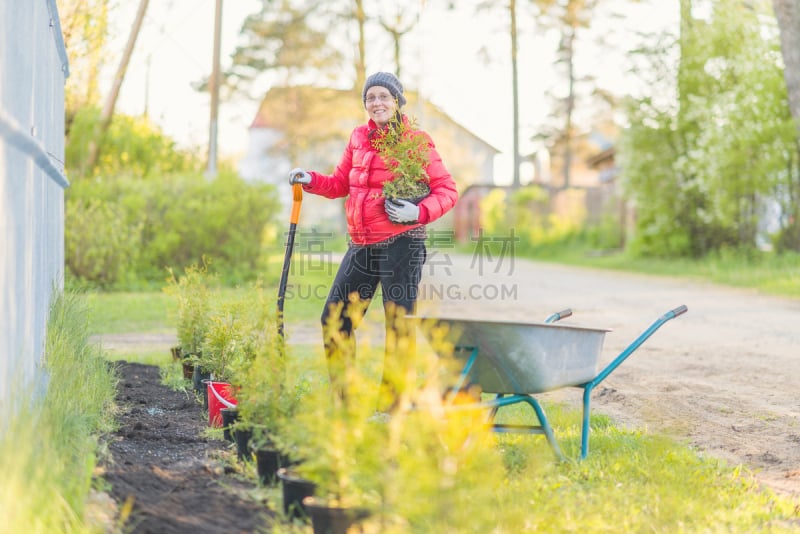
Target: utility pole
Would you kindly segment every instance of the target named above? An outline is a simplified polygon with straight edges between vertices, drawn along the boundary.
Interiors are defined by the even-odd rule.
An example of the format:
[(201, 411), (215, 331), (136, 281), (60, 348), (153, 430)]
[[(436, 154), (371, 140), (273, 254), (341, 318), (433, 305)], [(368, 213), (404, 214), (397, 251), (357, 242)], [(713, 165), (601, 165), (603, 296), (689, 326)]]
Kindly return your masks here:
[(519, 106), (518, 58), (517, 22), (516, 11), (516, 0), (511, 0), (509, 6), (511, 21), (511, 48), (512, 70), (513, 125), (513, 174), (512, 187), (517, 188), (521, 186), (520, 173)]
[(217, 174), (217, 145), (220, 71), (221, 26), (222, 10), (222, 0), (216, 0), (215, 14), (214, 43), (212, 73), (209, 86), (211, 96), (210, 111), (209, 139), (207, 177), (214, 178)]
[(145, 96), (143, 116), (146, 118), (149, 116), (149, 95), (150, 81), (151, 63), (152, 55), (148, 54), (146, 62), (145, 90)]

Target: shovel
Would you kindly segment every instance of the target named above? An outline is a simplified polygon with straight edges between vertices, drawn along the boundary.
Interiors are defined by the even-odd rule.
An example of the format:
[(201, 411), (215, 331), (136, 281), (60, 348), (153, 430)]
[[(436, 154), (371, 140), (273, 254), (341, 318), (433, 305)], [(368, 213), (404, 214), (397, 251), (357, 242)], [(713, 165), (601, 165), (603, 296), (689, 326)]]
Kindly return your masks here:
[(301, 184), (297, 183), (293, 185), (293, 200), (292, 209), (290, 217), (290, 224), (286, 246), (285, 254), (278, 292), (277, 306), (278, 314), (278, 333), (283, 339), (284, 335), (284, 304), (289, 268), (294, 245), (295, 234), (301, 207), (303, 192)]

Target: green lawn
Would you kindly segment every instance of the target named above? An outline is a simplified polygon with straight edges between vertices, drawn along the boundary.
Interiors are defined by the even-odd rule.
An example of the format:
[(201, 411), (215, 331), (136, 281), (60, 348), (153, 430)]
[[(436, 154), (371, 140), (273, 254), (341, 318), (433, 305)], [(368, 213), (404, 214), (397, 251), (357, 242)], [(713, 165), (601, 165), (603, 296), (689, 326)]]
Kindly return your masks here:
[(713, 282), (734, 287), (754, 289), (765, 294), (794, 298), (800, 298), (800, 254), (796, 253), (779, 254), (755, 252), (750, 255), (731, 253), (720, 253), (710, 255), (701, 259), (675, 259), (637, 258), (623, 252), (594, 253), (582, 247), (559, 247), (526, 255), (532, 259), (557, 263), (562, 263), (614, 270), (681, 277), (697, 280)]

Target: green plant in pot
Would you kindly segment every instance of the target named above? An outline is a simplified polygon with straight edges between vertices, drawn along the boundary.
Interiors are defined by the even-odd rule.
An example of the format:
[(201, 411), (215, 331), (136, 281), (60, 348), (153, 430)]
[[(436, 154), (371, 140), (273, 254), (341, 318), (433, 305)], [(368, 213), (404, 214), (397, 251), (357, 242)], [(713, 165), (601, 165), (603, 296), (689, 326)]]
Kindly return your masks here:
[(520, 532), (520, 528), (513, 528), (505, 524), (514, 518), (498, 518), (496, 511), (503, 506), (499, 496), (506, 481), (502, 456), (486, 422), (487, 410), (476, 406), (472, 398), (465, 399), (466, 404), (450, 405), (439, 384), (429, 383), (410, 397), (414, 407), (398, 409), (388, 423), (388, 436), (385, 455), (391, 459), (391, 464), (385, 466), (385, 477), (382, 489), (383, 506), (380, 531), (387, 532), (399, 526), (398, 532)]
[[(456, 383), (460, 367), (453, 359), (441, 356), (453, 350), (443, 331), (432, 336), (437, 350), (416, 350), (412, 334), (397, 337), (397, 350), (404, 363), (396, 371), (406, 375), (406, 384), (387, 420), (373, 416), (376, 403), (374, 378), (354, 366), (346, 369), (345, 396), (333, 395), (325, 388), (317, 388), (304, 400), (291, 433), (292, 440), (301, 454), (297, 472), (316, 484), (315, 498), (303, 502), (314, 520), (314, 505), (326, 504), (351, 511), (349, 519), (363, 521), (368, 531), (391, 532), (490, 532), (499, 522), (496, 515), (500, 485), (504, 483), (504, 468), (486, 419), (486, 410), (475, 405), (474, 398), (460, 399), (447, 395), (448, 385)], [(400, 330), (409, 332), (413, 325)]]
[(258, 283), (248, 292), (247, 305), (243, 315), (247, 333), (243, 338), (246, 358), (234, 366), (234, 380), (237, 384), (237, 395), (239, 415), (238, 427), (252, 431), (252, 445), (257, 449), (275, 449), (284, 454), (279, 429), (290, 421), (302, 396), (308, 387), (302, 378), (296, 379), (287, 375), (286, 354), (287, 349), (283, 337), (278, 334), (275, 299), (266, 293)]
[[(323, 379), (303, 398), (291, 425), (284, 428), (282, 434), (298, 462), (294, 469), (295, 474), (315, 486), (314, 496), (303, 500), (303, 506), (311, 518), (314, 531), (345, 532), (348, 527), (373, 515), (382, 508), (382, 493), (388, 466), (393, 460), (386, 457), (388, 433), (387, 427), (374, 417), (379, 395), (378, 381), (374, 372), (355, 363), (353, 345), (340, 338), (335, 344), (343, 353), (331, 357), (335, 363), (335, 382)], [(366, 307), (355, 306), (350, 310), (353, 322), (360, 322)], [(339, 328), (326, 328), (326, 336), (342, 336)], [(363, 354), (375, 353), (366, 346)], [(331, 317), (332, 323), (336, 324), (338, 317)]]
[(239, 417), (237, 425), (241, 428), (247, 428), (252, 434), (252, 445), (256, 450), (268, 451), (279, 458), (277, 468), (286, 466), (290, 452), (282, 436), (282, 429), (291, 423), (300, 399), (309, 387), (302, 381), (292, 382), (285, 374), (285, 349), (282, 338), (275, 335), (258, 346), (253, 359), (242, 375), (237, 394)]
[(197, 358), (197, 362), (210, 373), (214, 381), (230, 383), (236, 367), (241, 366), (247, 357), (245, 322), (242, 317), (243, 309), (243, 304), (237, 301), (220, 304), (209, 312), (208, 326), (201, 353)]
[[(386, 427), (368, 420), (374, 411), (376, 396), (357, 386), (351, 374), (345, 384), (347, 402), (337, 395), (332, 395), (326, 384), (319, 384), (303, 398), (292, 423), (283, 428), (281, 433), (298, 463), (293, 468), (293, 473), (315, 485), (314, 497), (304, 500), (303, 505), (310, 515), (313, 524), (325, 515), (337, 518), (341, 525), (350, 525), (366, 518), (379, 504), (378, 488), (381, 470), (378, 466), (382, 461), (382, 444), (386, 443)], [(340, 532), (331, 526), (331, 532)]]
[(186, 268), (183, 275), (177, 276), (172, 268), (168, 268), (169, 276), (164, 291), (175, 298), (177, 303), (176, 331), (181, 355), (185, 363), (191, 365), (196, 365), (202, 350), (209, 324), (209, 313), (211, 308), (212, 286), (216, 277), (208, 272), (208, 261), (204, 258), (202, 265), (192, 265)]
[(425, 133), (417, 130), (415, 121), (405, 123), (400, 117), (395, 117), (386, 128), (379, 130), (372, 139), (373, 146), (392, 174), (392, 179), (383, 183), (383, 193), (384, 197), (391, 200), (402, 199), (417, 203), (430, 193), (429, 179), (426, 170), (430, 162), (430, 139)]

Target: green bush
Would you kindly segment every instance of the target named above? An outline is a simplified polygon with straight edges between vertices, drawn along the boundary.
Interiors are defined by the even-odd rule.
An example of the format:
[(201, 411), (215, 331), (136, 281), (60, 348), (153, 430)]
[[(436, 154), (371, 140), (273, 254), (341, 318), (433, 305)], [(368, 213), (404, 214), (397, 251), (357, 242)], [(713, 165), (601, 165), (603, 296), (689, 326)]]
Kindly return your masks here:
[[(519, 252), (528, 253), (572, 241), (582, 232), (586, 215), (581, 202), (572, 202), (574, 207), (569, 217), (558, 216), (551, 211), (550, 198), (546, 190), (539, 186), (532, 185), (517, 189), (508, 193), (500, 189), (493, 190), (481, 203), (484, 233), (482, 240), (478, 245), (483, 253), (495, 255), (506, 255)], [(581, 193), (571, 190), (566, 194), (571, 195)]]
[(130, 265), (136, 264), (143, 226), (139, 221), (129, 225), (120, 215), (121, 207), (117, 201), (94, 198), (88, 198), (83, 201), (68, 202), (65, 212), (65, 263), (71, 274), (81, 280), (90, 281), (100, 287), (108, 287), (125, 279)]
[(217, 272), (225, 274), (225, 281), (230, 283), (254, 279), (265, 263), (260, 257), (265, 247), (265, 236), (276, 236), (277, 232), (267, 232), (277, 211), (278, 201), (273, 187), (265, 184), (249, 184), (232, 172), (224, 171), (211, 181), (199, 173), (160, 176), (157, 180), (128, 177), (86, 179), (77, 182), (66, 193), (66, 261), (70, 274), (92, 285), (117, 288), (140, 284), (161, 283), (165, 277), (167, 268), (179, 270), (200, 262), (206, 256), (212, 259)]
[(80, 176), (84, 162), (88, 155), (89, 142), (100, 119), (100, 109), (87, 107), (77, 111), (70, 126), (65, 150), (66, 164), (69, 175), (76, 181), (93, 176), (111, 176), (123, 174), (144, 177), (169, 173), (187, 171), (198, 167), (197, 162), (192, 154), (178, 149), (174, 141), (165, 135), (146, 117), (134, 117), (122, 114), (115, 114), (99, 148), (99, 158), (94, 168), (86, 170), (86, 176)]

